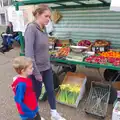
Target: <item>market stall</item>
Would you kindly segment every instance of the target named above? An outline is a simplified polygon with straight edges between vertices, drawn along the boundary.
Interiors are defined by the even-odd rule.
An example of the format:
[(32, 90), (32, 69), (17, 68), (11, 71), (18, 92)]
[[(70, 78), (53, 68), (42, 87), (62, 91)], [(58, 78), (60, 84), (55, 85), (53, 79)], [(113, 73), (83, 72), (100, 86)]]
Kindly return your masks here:
[[(59, 66), (58, 69), (62, 66), (62, 70), (57, 73), (59, 76), (62, 72), (66, 72), (66, 76), (62, 83), (63, 84), (59, 86), (59, 90), (57, 94), (57, 98), (58, 102), (74, 107), (77, 107), (79, 102), (82, 98), (84, 94), (85, 90), (85, 84), (87, 81), (87, 77), (83, 74), (79, 74), (75, 73), (76, 69), (76, 65), (80, 65), (86, 67), (93, 68), (97, 68), (98, 72), (102, 68), (120, 71), (120, 51), (118, 48), (120, 44), (119, 41), (120, 30), (118, 25), (119, 23), (119, 13), (113, 13), (115, 12), (110, 13), (108, 10), (110, 5), (110, 0), (43, 0), (15, 0), (14, 5), (16, 6), (16, 10), (19, 10), (19, 6), (35, 4), (45, 3), (49, 5), (53, 10), (61, 10), (59, 16), (61, 16), (64, 18), (59, 23), (55, 23), (56, 30), (52, 37), (55, 39), (51, 41), (51, 36), (49, 41), (50, 47), (50, 58), (52, 65)], [(98, 108), (92, 111), (86, 108), (86, 112), (102, 117), (105, 117), (109, 100), (110, 94), (110, 85), (92, 83), (90, 92), (89, 96), (87, 100), (87, 106), (91, 105)], [(24, 40), (21, 32), (19, 32), (21, 39), (21, 55), (24, 55)], [(111, 81), (115, 81), (119, 79), (120, 73), (118, 72), (114, 78), (111, 77)], [(101, 95), (99, 96), (92, 95), (92, 91), (95, 91)], [(72, 8), (76, 9), (69, 12), (71, 13), (66, 13)], [(99, 7), (107, 7), (107, 9), (103, 10)], [(71, 15), (72, 20), (67, 21)], [(90, 101), (96, 102), (95, 106)], [(91, 11), (84, 9), (89, 7)], [(61, 35), (62, 37), (65, 35), (64, 39), (62, 41)], [(91, 19), (89, 19), (90, 15), (93, 15)], [(85, 21), (87, 17), (90, 21)], [(96, 97), (92, 101), (92, 96)], [(65, 11), (61, 12), (66, 7)], [(104, 82), (103, 77), (101, 82)], [(112, 18), (112, 16), (115, 17), (116, 18)], [(103, 18), (101, 21), (101, 16)], [(101, 13), (98, 11), (101, 10)], [(63, 16), (66, 15), (66, 18)], [(56, 13), (54, 17), (55, 19)], [(66, 35), (68, 36), (66, 39)], [(91, 13), (94, 12), (94, 14)], [(56, 19), (53, 20), (56, 21)], [(84, 11), (79, 11), (82, 10)]]
[[(81, 65), (86, 67), (97, 68), (103, 68), (116, 70), (120, 70), (120, 53), (118, 49), (115, 50), (115, 49), (112, 50), (110, 46), (110, 43), (104, 40), (97, 40), (93, 43), (89, 43), (91, 42), (87, 40), (83, 40), (77, 43), (79, 44), (75, 46), (71, 45), (68, 47), (64, 47), (58, 50), (56, 54), (56, 50), (54, 55), (54, 49), (51, 53), (51, 62), (55, 62), (64, 64), (73, 65)], [(85, 42), (88, 42), (88, 45), (85, 44)], [(83, 44), (83, 46), (80, 45)], [(98, 44), (99, 43), (101, 44)], [(104, 43), (106, 44), (103, 44)]]

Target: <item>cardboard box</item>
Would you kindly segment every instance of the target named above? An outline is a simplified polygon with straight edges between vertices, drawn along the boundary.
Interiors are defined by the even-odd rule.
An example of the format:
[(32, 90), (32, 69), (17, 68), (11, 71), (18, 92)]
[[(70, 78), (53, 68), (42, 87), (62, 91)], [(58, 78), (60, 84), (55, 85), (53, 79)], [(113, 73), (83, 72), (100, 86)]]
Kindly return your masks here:
[(115, 81), (117, 82), (113, 82), (112, 85), (116, 90), (120, 90), (120, 81)]
[[(68, 72), (65, 77), (62, 83), (63, 84), (76, 84), (80, 85), (80, 89), (81, 87), (80, 92), (78, 98), (77, 97), (76, 103), (71, 105), (72, 104), (67, 104), (57, 100), (57, 102), (61, 103), (62, 104), (63, 104), (73, 107), (77, 108), (78, 105), (80, 100), (82, 99), (85, 92), (85, 85), (87, 81), (87, 78), (84, 74), (80, 73), (76, 73)], [(60, 90), (59, 90), (56, 96), (56, 98), (59, 96)]]
[(115, 106), (113, 110), (112, 116), (112, 120), (120, 120), (120, 102), (118, 101), (115, 105)]

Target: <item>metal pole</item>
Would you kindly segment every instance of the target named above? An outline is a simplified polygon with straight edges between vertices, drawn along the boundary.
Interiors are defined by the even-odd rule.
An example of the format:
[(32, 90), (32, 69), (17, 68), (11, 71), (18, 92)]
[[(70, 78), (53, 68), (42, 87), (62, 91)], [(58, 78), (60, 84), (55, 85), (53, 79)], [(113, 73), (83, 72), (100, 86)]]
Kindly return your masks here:
[(8, 5), (6, 6), (9, 6), (9, 0), (7, 1)]
[(4, 0), (1, 0), (2, 5), (1, 3), (2, 7), (1, 5), (2, 8), (4, 6), (3, 1)]
[[(20, 39), (20, 45), (21, 51), (20, 52), (20, 56), (24, 56), (25, 55), (24, 52), (24, 39), (22, 33), (23, 32), (18, 32)], [(15, 5), (16, 11), (20, 10), (19, 9), (19, 5), (17, 1)]]

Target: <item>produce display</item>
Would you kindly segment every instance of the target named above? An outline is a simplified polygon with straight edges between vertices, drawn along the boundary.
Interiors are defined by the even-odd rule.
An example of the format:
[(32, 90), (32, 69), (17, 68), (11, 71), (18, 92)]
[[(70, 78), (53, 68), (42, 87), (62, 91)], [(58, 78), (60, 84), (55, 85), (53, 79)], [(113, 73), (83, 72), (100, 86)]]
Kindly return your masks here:
[(114, 58), (110, 57), (109, 59), (108, 57), (108, 62), (115, 66), (120, 66), (120, 58)]
[(94, 44), (94, 46), (98, 46), (96, 47), (101, 46), (109, 46), (110, 44), (111, 43), (105, 40), (96, 40)]
[(70, 48), (68, 47), (63, 47), (58, 50), (55, 50), (49, 51), (50, 57), (53, 58), (66, 59), (66, 55), (67, 57), (70, 52)]
[(97, 40), (93, 43), (92, 47), (92, 51), (96, 52), (96, 53), (108, 51), (110, 48), (110, 42), (103, 40)]
[(79, 41), (77, 45), (80, 46), (84, 46), (89, 47), (91, 44), (92, 43), (88, 40), (81, 40), (83, 41)]
[(79, 95), (80, 91), (80, 85), (76, 84), (72, 85), (74, 84), (70, 85), (72, 84), (64, 84), (60, 85), (60, 92), (57, 98), (59, 101), (67, 104), (75, 104), (76, 101)]
[(85, 62), (93, 63), (102, 64), (106, 64), (107, 62), (107, 58), (100, 56), (89, 56), (91, 57), (87, 57), (85, 60)]
[[(84, 61), (90, 63), (103, 64), (107, 65), (120, 66), (120, 52), (113, 50), (109, 50), (109, 48), (110, 42), (103, 40), (97, 40), (93, 43), (92, 43), (88, 40), (82, 40), (78, 42), (77, 46), (67, 46), (63, 47), (57, 51), (56, 51), (51, 54), (51, 57), (53, 57), (57, 58), (70, 60), (75, 61), (81, 62)], [(92, 50), (94, 49), (95, 50), (93, 54), (91, 50), (90, 54), (85, 54), (88, 52), (90, 52), (90, 51), (87, 51), (89, 50), (84, 48), (84, 51), (82, 47), (88, 47), (91, 46), (92, 44)], [(94, 54), (95, 53), (97, 54)]]
[(56, 52), (56, 57), (64, 57), (68, 56), (69, 52), (70, 52), (70, 48), (68, 47), (64, 47), (60, 49), (59, 49), (57, 53)]
[(118, 52), (110, 50), (111, 51), (99, 53), (100, 56), (108, 57), (119, 58), (120, 58), (120, 52)]
[(87, 57), (85, 60), (85, 62), (93, 63), (102, 64), (109, 64), (110, 63), (112, 65), (116, 66), (120, 66), (120, 58), (107, 57), (101, 56), (89, 56), (91, 57)]
[(85, 59), (85, 61), (91, 63), (104, 64), (108, 64), (109, 63), (115, 66), (120, 66), (120, 52), (118, 52), (110, 50), (111, 51), (99, 53), (98, 56), (91, 56)]
[(86, 75), (82, 73), (68, 72), (67, 72), (64, 78), (64, 79), (59, 87), (58, 91), (56, 95), (56, 98), (57, 102), (73, 107), (77, 108), (78, 104), (79, 104), (80, 100), (82, 100), (83, 97), (85, 92), (85, 88), (87, 80), (87, 76)]

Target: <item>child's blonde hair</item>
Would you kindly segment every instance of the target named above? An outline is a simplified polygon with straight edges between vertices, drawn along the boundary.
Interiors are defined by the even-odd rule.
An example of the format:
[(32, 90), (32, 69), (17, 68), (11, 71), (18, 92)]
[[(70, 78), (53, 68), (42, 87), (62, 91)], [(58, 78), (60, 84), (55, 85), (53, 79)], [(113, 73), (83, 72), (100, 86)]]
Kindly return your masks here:
[(26, 69), (28, 67), (30, 67), (28, 66), (32, 64), (32, 59), (27, 57), (21, 56), (18, 57), (16, 57), (13, 61), (13, 66), (15, 70), (18, 74), (21, 74), (21, 71)]

